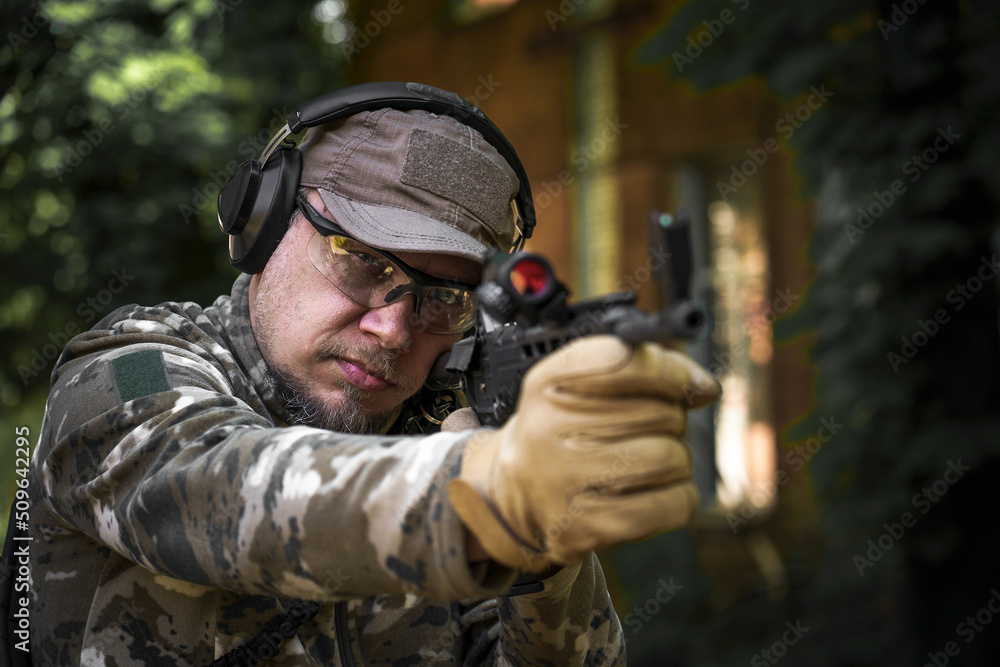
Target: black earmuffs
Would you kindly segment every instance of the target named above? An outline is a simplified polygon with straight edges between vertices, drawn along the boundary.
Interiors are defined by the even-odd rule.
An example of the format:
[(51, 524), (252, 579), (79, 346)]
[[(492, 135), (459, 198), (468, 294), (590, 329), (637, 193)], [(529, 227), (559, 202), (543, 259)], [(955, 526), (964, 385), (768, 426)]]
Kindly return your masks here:
[(329, 93), (304, 103), (286, 117), (287, 124), (271, 140), (258, 160), (245, 161), (229, 179), (217, 198), (219, 226), (230, 236), (230, 263), (245, 273), (257, 273), (262, 270), (286, 231), (293, 212), (302, 171), (302, 155), (288, 137), (304, 130), (364, 111), (385, 108), (404, 110), (420, 109), (452, 117), (478, 131), (508, 163), (518, 177), (519, 187), (515, 200), (519, 220), (519, 238), (513, 250), (520, 250), (531, 235), (535, 224), (535, 212), (526, 173), (512, 146), (492, 121), (479, 109), (456, 94), (423, 84), (403, 82), (378, 82), (356, 85)]

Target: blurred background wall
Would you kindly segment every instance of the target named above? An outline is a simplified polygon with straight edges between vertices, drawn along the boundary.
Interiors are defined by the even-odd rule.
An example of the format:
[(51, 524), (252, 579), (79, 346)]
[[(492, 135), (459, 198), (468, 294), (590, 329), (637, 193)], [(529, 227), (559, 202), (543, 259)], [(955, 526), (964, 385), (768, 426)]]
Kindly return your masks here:
[(994, 2), (846, 1), (833, 5), (753, 0), (435, 0), (322, 1), (288, 6), (244, 0), (6, 4), (0, 11), (6, 37), (0, 49), (0, 333), (3, 348), (0, 429), (10, 444), (2, 467), (5, 500), (12, 497), (14, 428), (38, 432), (52, 364), (67, 340), (122, 304), (191, 299), (203, 304), (228, 291), (234, 276), (214, 220), (217, 189), (242, 160), (256, 155), (296, 104), (344, 84), (378, 80), (414, 80), (452, 90), (484, 109), (515, 145), (530, 177), (540, 222), (527, 248), (548, 256), (577, 299), (634, 289), (646, 308), (660, 304), (651, 273), (667, 259), (648, 243), (649, 211), (687, 209), (694, 223), (695, 294), (716, 317), (713, 336), (682, 347), (718, 376), (726, 391), (718, 407), (692, 415), (689, 433), (704, 503), (692, 527), (602, 555), (634, 665), (997, 665), (1000, 630), (989, 604), (1000, 610), (995, 492), (1000, 406), (997, 265), (997, 199), (1000, 156), (1000, 10)]

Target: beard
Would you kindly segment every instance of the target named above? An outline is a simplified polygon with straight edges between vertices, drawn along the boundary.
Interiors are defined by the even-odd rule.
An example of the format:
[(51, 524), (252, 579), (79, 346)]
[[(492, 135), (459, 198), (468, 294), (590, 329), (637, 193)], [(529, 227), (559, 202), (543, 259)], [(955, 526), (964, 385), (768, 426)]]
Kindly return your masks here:
[(409, 376), (398, 372), (395, 361), (395, 355), (380, 355), (374, 356), (347, 349), (342, 345), (331, 343), (318, 350), (312, 360), (318, 362), (333, 358), (344, 358), (363, 359), (369, 368), (395, 385), (394, 391), (398, 397), (398, 404), (381, 411), (371, 411), (363, 406), (370, 393), (339, 378), (335, 381), (343, 396), (342, 400), (334, 404), (324, 401), (305, 383), (266, 360), (274, 387), (280, 399), (284, 402), (292, 424), (306, 425), (338, 432), (368, 434), (383, 432), (400, 413), (403, 403), (413, 392), (408, 389), (415, 383)]
[(333, 359), (353, 359), (361, 361), (373, 373), (394, 385), (389, 391), (395, 392), (399, 401), (390, 408), (375, 411), (365, 406), (372, 393), (357, 387), (340, 377), (333, 380), (344, 397), (335, 403), (324, 400), (314, 388), (291, 372), (273, 362), (272, 350), (280, 344), (276, 334), (287, 326), (280, 304), (289, 302), (291, 280), (281, 256), (286, 249), (283, 242), (277, 249), (261, 275), (254, 304), (255, 310), (254, 336), (269, 372), (269, 381), (289, 413), (289, 423), (348, 433), (379, 433), (384, 431), (401, 412), (404, 401), (421, 386), (416, 378), (399, 370), (397, 352), (377, 348), (364, 348), (329, 339), (313, 353), (312, 362), (319, 363)]

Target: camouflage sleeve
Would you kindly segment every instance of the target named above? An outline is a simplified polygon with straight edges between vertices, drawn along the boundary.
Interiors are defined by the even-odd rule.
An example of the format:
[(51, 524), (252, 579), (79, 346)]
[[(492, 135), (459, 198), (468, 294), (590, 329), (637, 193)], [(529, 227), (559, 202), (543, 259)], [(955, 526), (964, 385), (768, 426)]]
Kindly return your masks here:
[(135, 317), (77, 337), (67, 348), (56, 371), (35, 460), (43, 501), (62, 521), (152, 571), (197, 584), (245, 593), (320, 600), (334, 598), (323, 584), (334, 571), (340, 584), (336, 598), (405, 592), (436, 599), (489, 598), (505, 592), (515, 573), (495, 567), (485, 578), (473, 577), (464, 555), (462, 525), (447, 501), (446, 482), (456, 474), (467, 434), (442, 433), (424, 437), (354, 436), (301, 426), (276, 428), (259, 403), (238, 363), (218, 341), (181, 326), (190, 319), (168, 315), (155, 322)]
[(592, 553), (590, 558), (575, 566), (565, 568), (544, 581), (545, 589), (536, 593), (500, 598), (498, 607), (501, 625), (496, 664), (524, 666), (549, 665), (624, 666), (626, 662), (625, 645), (620, 622), (612, 604), (600, 563), (596, 555)]

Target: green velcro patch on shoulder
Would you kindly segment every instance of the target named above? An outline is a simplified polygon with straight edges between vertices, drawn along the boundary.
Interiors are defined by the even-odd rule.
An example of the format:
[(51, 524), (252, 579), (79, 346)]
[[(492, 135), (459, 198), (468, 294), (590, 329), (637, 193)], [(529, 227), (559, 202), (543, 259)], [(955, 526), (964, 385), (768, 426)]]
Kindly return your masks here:
[(169, 391), (171, 388), (167, 380), (162, 352), (153, 350), (143, 350), (118, 357), (112, 362), (119, 398), (123, 403), (152, 394)]

